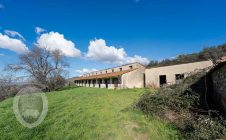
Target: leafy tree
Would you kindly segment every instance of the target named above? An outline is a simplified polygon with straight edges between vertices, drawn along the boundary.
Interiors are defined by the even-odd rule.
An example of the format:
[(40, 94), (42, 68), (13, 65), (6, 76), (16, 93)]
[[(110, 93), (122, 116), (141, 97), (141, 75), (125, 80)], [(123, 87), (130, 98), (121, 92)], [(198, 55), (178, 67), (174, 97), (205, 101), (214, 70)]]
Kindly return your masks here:
[(209, 60), (213, 61), (213, 63), (216, 63), (221, 57), (226, 56), (226, 44), (225, 44), (214, 47), (216, 46), (205, 48), (201, 51), (198, 53), (187, 54), (183, 54), (178, 56), (174, 59), (165, 59), (159, 62), (157, 61), (151, 61), (148, 66), (149, 67), (164, 66), (180, 64), (184, 63), (188, 63), (200, 61)]

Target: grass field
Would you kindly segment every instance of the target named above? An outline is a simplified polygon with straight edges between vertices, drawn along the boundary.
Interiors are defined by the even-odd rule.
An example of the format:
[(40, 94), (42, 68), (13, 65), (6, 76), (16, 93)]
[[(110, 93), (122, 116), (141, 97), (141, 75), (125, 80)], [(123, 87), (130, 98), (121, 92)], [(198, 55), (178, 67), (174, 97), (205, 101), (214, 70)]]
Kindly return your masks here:
[(56, 140), (69, 139), (81, 139), (94, 140), (98, 139), (103, 140), (144, 140), (148, 139), (153, 140), (177, 139), (177, 131), (167, 124), (156, 119), (148, 119), (140, 112), (132, 109), (132, 105), (139, 97), (144, 90), (140, 89), (112, 90), (88, 88), (71, 88), (65, 90), (48, 93), (47, 95), (49, 103), (49, 111), (45, 119), (38, 127), (31, 129), (25, 128), (17, 121), (12, 108), (13, 98), (0, 102), (0, 139), (52, 139)]

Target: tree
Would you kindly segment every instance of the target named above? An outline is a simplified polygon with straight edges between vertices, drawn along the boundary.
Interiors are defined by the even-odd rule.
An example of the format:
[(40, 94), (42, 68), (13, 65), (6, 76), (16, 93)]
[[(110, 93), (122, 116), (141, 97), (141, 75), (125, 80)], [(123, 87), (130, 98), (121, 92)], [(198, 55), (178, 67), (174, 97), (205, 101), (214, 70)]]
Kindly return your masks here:
[[(37, 83), (43, 85), (46, 89), (51, 90), (57, 89), (56, 88), (56, 87), (49, 86), (52, 79), (56, 79), (60, 80), (64, 79), (65, 68), (69, 65), (65, 63), (64, 58), (62, 54), (59, 50), (56, 50), (51, 52), (45, 49), (42, 49), (38, 47), (34, 47), (31, 51), (27, 53), (20, 56), (19, 59), (19, 63), (15, 64), (11, 64), (7, 66), (7, 68), (15, 72), (22, 71), (29, 74)], [(58, 82), (61, 83), (62, 85), (62, 82)]]
[(0, 100), (6, 99), (8, 97), (13, 96), (17, 93), (17, 89), (14, 83), (15, 82), (11, 75), (6, 75), (8, 76), (4, 75), (1, 75), (0, 78), (1, 76), (0, 81)]
[(210, 60), (214, 63), (217, 63), (220, 58), (226, 56), (226, 44), (224, 44), (216, 47), (215, 46), (207, 48), (205, 48), (201, 51), (199, 53), (185, 54), (180, 55), (173, 59), (165, 59), (159, 62), (157, 61), (150, 61), (148, 67), (161, 66), (166, 66), (179, 64), (195, 62), (200, 61)]

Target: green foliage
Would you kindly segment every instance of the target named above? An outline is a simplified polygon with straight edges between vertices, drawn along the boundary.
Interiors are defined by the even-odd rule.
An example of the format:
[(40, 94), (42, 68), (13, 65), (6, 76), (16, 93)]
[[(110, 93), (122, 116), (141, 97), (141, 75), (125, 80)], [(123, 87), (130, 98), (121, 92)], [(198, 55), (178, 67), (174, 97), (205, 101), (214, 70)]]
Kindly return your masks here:
[(185, 119), (184, 122), (184, 127), (181, 127), (181, 131), (183, 132), (183, 136), (188, 139), (203, 139), (207, 140), (222, 139), (226, 139), (226, 122), (221, 118), (214, 118), (210, 116), (206, 115), (194, 115), (196, 116), (188, 119)]
[(187, 78), (180, 84), (175, 85), (160, 89), (154, 94), (147, 92), (136, 102), (135, 107), (141, 110), (145, 113), (152, 117), (158, 117), (169, 122), (175, 126), (181, 132), (182, 136), (186, 139), (226, 139), (226, 121), (221, 118), (222, 117), (214, 113), (210, 113), (215, 111), (208, 110), (208, 108), (203, 100), (205, 92), (204, 93), (205, 84), (204, 86), (205, 81), (202, 81), (205, 74), (204, 70)]
[(212, 60), (214, 63), (223, 56), (226, 56), (226, 44), (225, 44), (215, 47), (204, 48), (203, 50), (198, 53), (180, 55), (173, 59), (165, 59), (159, 62), (157, 61), (151, 61), (148, 66), (148, 67), (165, 66), (179, 64), (195, 62), (199, 61)]

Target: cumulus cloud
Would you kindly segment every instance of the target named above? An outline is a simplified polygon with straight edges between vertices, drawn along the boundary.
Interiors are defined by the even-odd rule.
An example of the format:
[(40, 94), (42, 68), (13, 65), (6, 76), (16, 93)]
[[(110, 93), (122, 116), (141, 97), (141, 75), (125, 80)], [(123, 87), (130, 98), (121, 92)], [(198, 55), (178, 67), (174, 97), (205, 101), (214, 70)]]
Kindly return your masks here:
[(93, 68), (93, 69), (82, 68), (84, 69), (79, 69), (74, 71), (80, 75), (84, 75), (82, 74), (93, 72), (98, 70)]
[(81, 51), (76, 48), (74, 43), (72, 41), (68, 40), (65, 39), (63, 34), (59, 34), (58, 32), (48, 32), (50, 33), (45, 33), (40, 35), (42, 36), (38, 37), (36, 44), (38, 47), (46, 49), (50, 51), (59, 50), (61, 51), (63, 55), (70, 57), (80, 57), (81, 55)]
[(46, 30), (40, 27), (35, 27), (35, 32), (38, 34), (40, 34), (46, 31)]
[(4, 30), (5, 34), (9, 36), (10, 37), (14, 37), (12, 38), (17, 37), (20, 39), (24, 40), (25, 42), (25, 38), (18, 32), (10, 30)]
[(128, 57), (127, 59), (129, 64), (130, 63), (139, 62), (140, 63), (144, 65), (145, 65), (149, 64), (149, 60), (147, 58), (136, 55), (133, 57)]
[(113, 63), (117, 63), (123, 61), (124, 59), (127, 55), (123, 48), (120, 48), (118, 49), (113, 46), (107, 46), (105, 40), (101, 39), (97, 40), (91, 41), (90, 42), (88, 49), (88, 52), (86, 56), (88, 58), (93, 59), (91, 60), (102, 61), (108, 63), (112, 62)]
[(23, 53), (29, 51), (28, 47), (23, 43), (24, 42), (18, 39), (10, 38), (9, 36), (5, 35), (4, 35), (0, 33), (0, 48), (7, 49), (13, 51), (17, 53)]
[(89, 45), (87, 55), (86, 53), (86, 58), (93, 60), (102, 62), (107, 63), (119, 64), (132, 63), (137, 62), (141, 63), (145, 65), (149, 63), (148, 59), (140, 56), (136, 55), (133, 57), (128, 56), (124, 49), (125, 48), (117, 48), (113, 46), (108, 46), (106, 45), (106, 41), (102, 39), (95, 39), (97, 40), (92, 40)]

